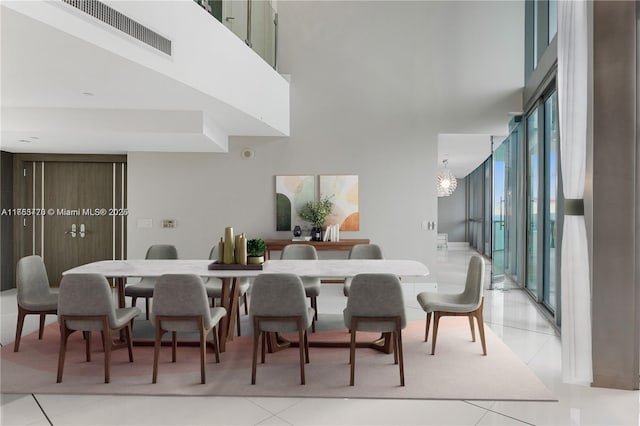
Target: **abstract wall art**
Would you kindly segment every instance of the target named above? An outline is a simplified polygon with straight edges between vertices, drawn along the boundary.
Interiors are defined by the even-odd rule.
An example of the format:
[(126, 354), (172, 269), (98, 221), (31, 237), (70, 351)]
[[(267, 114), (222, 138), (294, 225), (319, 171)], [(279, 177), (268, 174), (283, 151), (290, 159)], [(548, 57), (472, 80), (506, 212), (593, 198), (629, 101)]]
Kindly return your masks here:
[(315, 200), (315, 176), (285, 175), (287, 176), (276, 176), (275, 190), (276, 194), (276, 231), (290, 231), (296, 223), (301, 220), (298, 216), (297, 211), (303, 207), (307, 202)]
[(334, 205), (333, 210), (326, 221), (326, 225), (333, 224), (340, 224), (340, 231), (359, 231), (359, 202), (358, 175), (321, 175), (319, 179), (320, 193), (320, 198), (328, 196)]

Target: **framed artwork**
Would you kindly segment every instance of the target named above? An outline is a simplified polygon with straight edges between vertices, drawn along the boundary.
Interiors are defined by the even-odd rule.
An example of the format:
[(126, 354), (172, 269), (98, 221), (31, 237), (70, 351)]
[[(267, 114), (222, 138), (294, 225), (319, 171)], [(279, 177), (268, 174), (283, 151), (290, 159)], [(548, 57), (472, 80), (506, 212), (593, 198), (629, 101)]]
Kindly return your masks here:
[(288, 175), (284, 176), (276, 176), (275, 188), (276, 202), (276, 231), (288, 231), (292, 230), (294, 224), (302, 220), (298, 216), (297, 211), (303, 207), (308, 201), (315, 202), (315, 176), (311, 175), (297, 176)]
[(326, 224), (340, 224), (340, 231), (359, 231), (359, 200), (358, 179), (358, 175), (323, 175), (319, 177), (320, 198), (328, 196), (334, 205), (333, 210), (327, 219)]

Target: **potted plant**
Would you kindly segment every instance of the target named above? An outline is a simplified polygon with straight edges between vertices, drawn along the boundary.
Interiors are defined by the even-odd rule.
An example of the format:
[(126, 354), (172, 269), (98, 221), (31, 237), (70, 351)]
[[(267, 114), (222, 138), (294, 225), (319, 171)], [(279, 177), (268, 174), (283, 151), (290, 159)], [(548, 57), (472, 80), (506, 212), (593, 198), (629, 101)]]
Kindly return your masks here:
[(266, 247), (264, 240), (260, 239), (251, 239), (247, 241), (247, 263), (252, 264), (260, 264), (264, 262), (264, 255)]
[(322, 227), (327, 217), (331, 212), (333, 208), (333, 204), (330, 200), (330, 197), (325, 196), (317, 202), (307, 202), (298, 212), (299, 216), (306, 221), (310, 222), (313, 226), (311, 236), (312, 234), (312, 240), (317, 241), (322, 241)]

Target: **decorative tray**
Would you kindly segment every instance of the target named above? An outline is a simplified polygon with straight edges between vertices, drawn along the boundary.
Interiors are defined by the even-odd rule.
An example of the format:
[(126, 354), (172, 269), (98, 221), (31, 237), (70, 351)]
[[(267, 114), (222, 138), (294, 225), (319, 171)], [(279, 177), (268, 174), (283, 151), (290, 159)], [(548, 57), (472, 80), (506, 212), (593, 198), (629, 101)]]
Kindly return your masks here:
[(244, 265), (238, 264), (225, 264), (219, 263), (216, 261), (208, 265), (208, 270), (263, 270), (263, 264), (248, 264)]

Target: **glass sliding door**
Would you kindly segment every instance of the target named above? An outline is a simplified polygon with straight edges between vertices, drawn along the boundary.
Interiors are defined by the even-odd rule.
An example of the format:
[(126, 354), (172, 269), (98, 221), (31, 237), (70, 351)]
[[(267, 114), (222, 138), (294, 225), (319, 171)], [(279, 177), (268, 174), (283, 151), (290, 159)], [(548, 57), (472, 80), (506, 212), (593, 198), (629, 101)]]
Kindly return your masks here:
[(523, 284), (522, 274), (524, 262), (523, 256), (525, 236), (524, 217), (523, 211), (524, 199), (522, 195), (524, 186), (523, 182), (524, 176), (524, 158), (522, 154), (522, 116), (515, 116), (510, 123), (510, 133), (505, 150), (505, 259), (504, 272), (516, 283)]
[(505, 265), (506, 211), (506, 166), (507, 150), (509, 143), (509, 136), (493, 151), (492, 158), (493, 163), (492, 168), (493, 179), (492, 192), (492, 256), (491, 285), (504, 282)]
[(538, 249), (540, 245), (538, 241), (540, 236), (539, 232), (540, 226), (539, 196), (540, 164), (540, 147), (538, 127), (539, 117), (539, 109), (535, 108), (527, 117), (526, 122), (527, 144), (527, 210), (526, 215), (527, 219), (526, 236), (526, 271), (525, 288), (530, 291), (536, 300), (540, 300), (538, 293), (539, 269), (542, 265), (540, 261)]
[(558, 146), (559, 142), (558, 131), (557, 93), (555, 90), (544, 102), (545, 178), (545, 201), (544, 206), (545, 210), (544, 241), (544, 260), (543, 303), (554, 313), (557, 305), (556, 283), (557, 279), (556, 274), (556, 249), (558, 240), (556, 207), (557, 203), (558, 187)]

